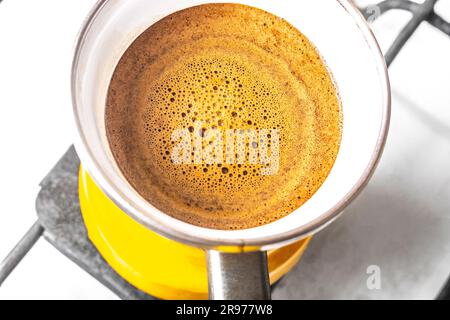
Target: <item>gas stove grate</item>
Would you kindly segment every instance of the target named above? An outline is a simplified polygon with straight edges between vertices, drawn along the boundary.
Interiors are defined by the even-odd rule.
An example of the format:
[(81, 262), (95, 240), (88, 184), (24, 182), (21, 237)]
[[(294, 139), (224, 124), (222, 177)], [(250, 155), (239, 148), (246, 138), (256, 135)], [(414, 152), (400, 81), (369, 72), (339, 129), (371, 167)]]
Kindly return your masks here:
[[(41, 184), (42, 189), (37, 199), (38, 220), (30, 229), (0, 265), (0, 286), (42, 235), (61, 252), (123, 299), (151, 299), (154, 298), (133, 287), (117, 274), (103, 259), (89, 240), (84, 226), (79, 208), (77, 185), (79, 161), (73, 146), (51, 171)], [(406, 0), (386, 0), (377, 4), (359, 9), (364, 17), (371, 23), (387, 12), (393, 10), (402, 10), (412, 12), (412, 17), (399, 34), (385, 55), (386, 63), (390, 66), (401, 50), (417, 29), (423, 22), (427, 22), (440, 31), (450, 36), (450, 24), (435, 12), (435, 6), (439, 0), (427, 0), (420, 4)], [(450, 299), (450, 279), (439, 295), (436, 299)]]
[(445, 20), (435, 12), (435, 6), (439, 0), (427, 0), (421, 4), (406, 0), (386, 0), (374, 5), (372, 5), (360, 10), (364, 16), (369, 22), (373, 22), (388, 11), (395, 10), (402, 10), (411, 12), (413, 16), (405, 26), (395, 40), (385, 55), (386, 62), (389, 67), (406, 43), (412, 36), (417, 29), (423, 22), (427, 22), (450, 37), (450, 23)]

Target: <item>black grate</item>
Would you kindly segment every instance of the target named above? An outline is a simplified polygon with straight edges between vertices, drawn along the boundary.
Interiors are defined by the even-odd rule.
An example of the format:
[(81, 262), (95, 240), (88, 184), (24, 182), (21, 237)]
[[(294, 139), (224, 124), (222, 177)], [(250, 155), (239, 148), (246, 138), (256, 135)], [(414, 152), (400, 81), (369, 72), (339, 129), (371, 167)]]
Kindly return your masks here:
[(377, 4), (361, 9), (361, 11), (365, 18), (371, 23), (390, 10), (402, 10), (411, 12), (413, 16), (397, 37), (385, 55), (387, 65), (390, 66), (393, 61), (401, 50), (417, 29), (422, 22), (427, 22), (450, 37), (450, 23), (445, 20), (434, 11), (436, 4), (439, 0), (427, 0), (421, 4), (406, 0), (386, 0)]
[[(42, 183), (42, 189), (37, 200), (38, 220), (18, 244), (0, 265), (0, 286), (38, 239), (43, 235), (59, 250), (123, 299), (149, 299), (153, 298), (133, 287), (112, 270), (89, 241), (81, 218), (77, 196), (77, 172), (79, 163), (75, 150), (71, 148)], [(446, 21), (435, 12), (435, 6), (439, 0), (427, 0), (420, 4), (407, 0), (386, 0), (374, 5), (360, 9), (365, 18), (371, 23), (390, 10), (402, 10), (412, 12), (412, 17), (397, 37), (385, 55), (387, 66), (391, 64), (409, 39), (423, 22), (427, 22), (450, 37), (450, 23)], [(437, 299), (446, 300), (450, 299), (450, 279), (442, 290)], [(48, 186), (54, 186), (50, 190)]]

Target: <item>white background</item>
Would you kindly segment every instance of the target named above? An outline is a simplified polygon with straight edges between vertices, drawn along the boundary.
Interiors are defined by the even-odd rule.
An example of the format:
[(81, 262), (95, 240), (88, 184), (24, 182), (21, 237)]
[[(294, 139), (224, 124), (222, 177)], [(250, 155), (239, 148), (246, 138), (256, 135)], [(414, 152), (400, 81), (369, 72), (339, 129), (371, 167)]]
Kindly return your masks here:
[[(5, 256), (36, 219), (34, 204), (39, 189), (38, 184), (72, 143), (74, 132), (71, 108), (69, 80), (73, 45), (80, 25), (95, 1), (91, 0), (4, 0), (0, 5), (0, 201), (0, 260)], [(417, 204), (421, 203), (421, 185), (427, 188), (424, 192), (436, 196), (434, 212), (438, 213), (450, 208), (442, 198), (442, 190), (449, 190), (449, 179), (440, 179), (449, 176), (450, 168), (450, 38), (440, 34), (431, 27), (424, 24), (415, 36), (411, 39), (390, 70), (393, 89), (393, 126), (385, 157), (374, 179), (412, 165), (396, 161), (407, 151), (406, 146), (416, 143), (417, 157), (431, 159), (432, 168), (425, 168), (419, 163), (408, 172), (417, 178), (411, 181), (417, 188)], [(114, 295), (57, 251), (44, 240), (40, 240), (0, 289), (0, 299), (117, 299)], [(406, 13), (391, 13), (373, 26), (383, 48), (387, 48), (408, 16)], [(424, 284), (417, 297), (432, 298), (439, 283)], [(450, 0), (440, 0), (438, 11), (450, 21)], [(450, 272), (450, 265), (443, 266), (442, 272)], [(421, 135), (408, 137), (406, 133), (412, 135), (419, 129)]]

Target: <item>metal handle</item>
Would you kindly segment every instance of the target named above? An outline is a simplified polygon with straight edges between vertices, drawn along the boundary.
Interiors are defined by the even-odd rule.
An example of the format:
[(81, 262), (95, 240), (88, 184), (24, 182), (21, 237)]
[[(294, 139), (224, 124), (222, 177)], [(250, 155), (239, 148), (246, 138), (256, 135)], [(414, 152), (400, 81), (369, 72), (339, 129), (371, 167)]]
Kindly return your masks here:
[(39, 222), (35, 222), (33, 225), (19, 242), (2, 262), (0, 265), (0, 286), (6, 279), (23, 258), (29, 251), (34, 245), (41, 236), (44, 230), (44, 229)]
[(258, 251), (254, 252), (238, 253), (227, 253), (211, 250), (207, 252), (208, 279), (209, 289), (209, 298), (213, 300), (269, 300), (271, 299), (267, 257), (267, 253)]

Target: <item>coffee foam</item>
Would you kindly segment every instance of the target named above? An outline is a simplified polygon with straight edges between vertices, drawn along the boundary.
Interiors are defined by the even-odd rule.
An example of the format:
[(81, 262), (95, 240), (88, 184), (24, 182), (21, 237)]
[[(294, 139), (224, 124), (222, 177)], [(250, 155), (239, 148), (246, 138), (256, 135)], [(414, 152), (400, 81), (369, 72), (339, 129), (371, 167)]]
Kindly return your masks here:
[[(341, 136), (339, 100), (331, 78), (315, 49), (304, 36), (286, 22), (270, 14), (254, 8), (232, 4), (210, 4), (192, 8), (173, 14), (150, 27), (130, 46), (117, 67), (109, 88), (106, 112), (106, 126), (111, 149), (123, 174), (138, 192), (151, 203), (173, 217), (195, 225), (219, 229), (242, 229), (270, 223), (292, 212), (312, 196), (324, 181), (335, 161)], [(195, 136), (202, 137), (208, 132), (267, 132), (268, 144), (279, 143), (280, 156), (278, 173), (269, 176), (261, 174), (261, 169), (267, 165), (250, 161), (252, 155), (259, 155), (260, 136), (241, 141), (246, 151), (247, 161), (243, 163), (221, 161), (212, 163), (194, 163), (196, 150), (192, 150), (192, 164), (175, 164), (172, 157), (176, 141), (171, 140), (171, 133), (180, 128), (187, 129), (193, 140)], [(201, 149), (205, 151), (214, 138), (201, 140)], [(269, 130), (276, 130), (280, 133), (275, 142)], [(224, 155), (228, 146), (224, 145)]]

